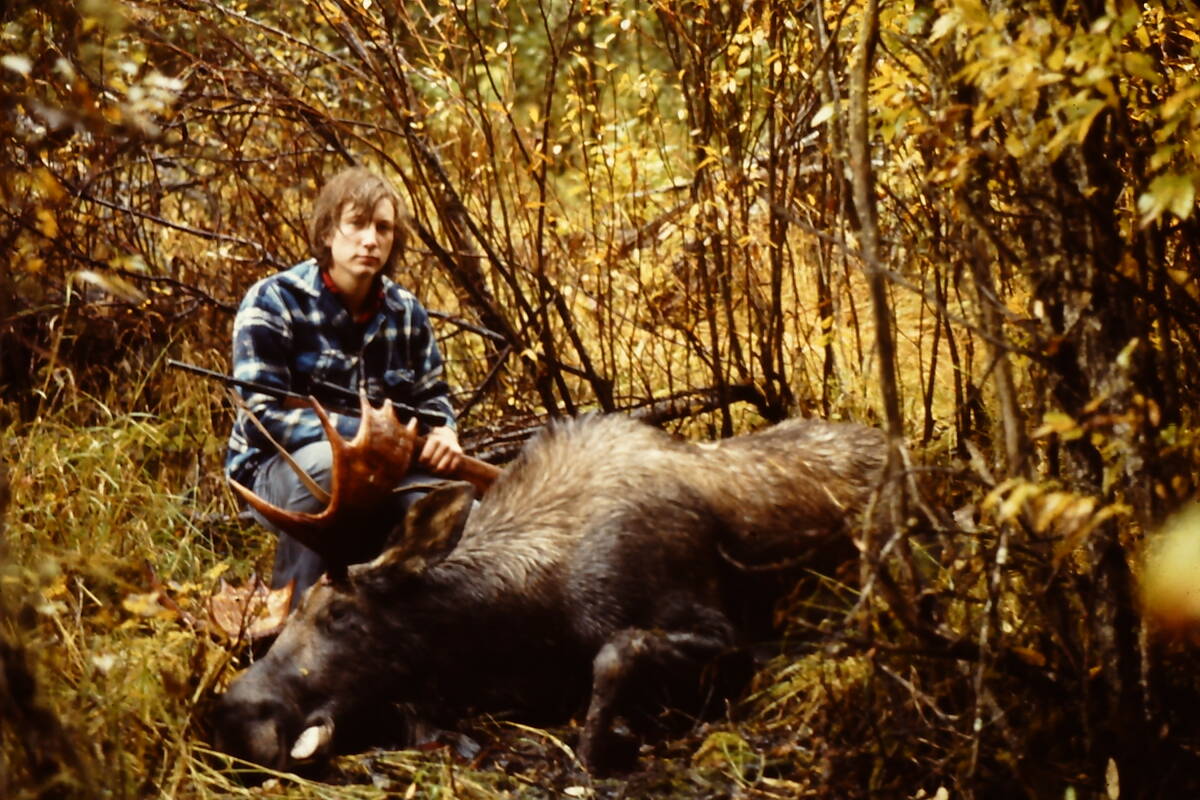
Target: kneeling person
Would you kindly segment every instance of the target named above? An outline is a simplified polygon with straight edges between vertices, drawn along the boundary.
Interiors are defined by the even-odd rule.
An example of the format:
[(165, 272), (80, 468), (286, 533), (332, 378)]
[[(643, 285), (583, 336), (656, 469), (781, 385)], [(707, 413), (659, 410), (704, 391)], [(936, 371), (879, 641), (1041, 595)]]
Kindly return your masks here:
[[(402, 257), (405, 241), (401, 199), (387, 182), (367, 169), (354, 167), (340, 172), (323, 187), (315, 203), (308, 227), (315, 257), (255, 283), (246, 294), (236, 316), (233, 335), (233, 376), (305, 395), (324, 382), (410, 406), (445, 421), (429, 430), (417, 461), (431, 472), (444, 473), (456, 469), (462, 454), (440, 354), (427, 313), (416, 297), (388, 277)], [(280, 509), (312, 513), (322, 506), (243, 410), (230, 436), (226, 465), (227, 475)], [(242, 391), (247, 406), (270, 435), (327, 491), (331, 480), (331, 449), (314, 410), (286, 407), (274, 397)], [(279, 536), (271, 584), (276, 589), (295, 581), (293, 605), (327, 568), (321, 557), (254, 511), (256, 519)], [(426, 483), (431, 476), (414, 471), (393, 494), (392, 506), (371, 514), (365, 529), (354, 533), (365, 537), (364, 559), (377, 552), (392, 524), (421, 493), (419, 489), (404, 491), (402, 486)], [(342, 437), (352, 438), (360, 423), (356, 416), (332, 413), (330, 417)]]

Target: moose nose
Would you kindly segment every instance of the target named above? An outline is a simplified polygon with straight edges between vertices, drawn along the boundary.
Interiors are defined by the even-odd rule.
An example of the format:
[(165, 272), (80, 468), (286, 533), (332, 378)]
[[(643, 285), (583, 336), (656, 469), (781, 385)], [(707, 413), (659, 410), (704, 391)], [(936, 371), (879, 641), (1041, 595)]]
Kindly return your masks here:
[(247, 701), (239, 697), (236, 686), (219, 698), (213, 713), (214, 744), (216, 749), (227, 754), (267, 767), (282, 769), (288, 765), (288, 743), (285, 734), (285, 709), (280, 703), (270, 700)]

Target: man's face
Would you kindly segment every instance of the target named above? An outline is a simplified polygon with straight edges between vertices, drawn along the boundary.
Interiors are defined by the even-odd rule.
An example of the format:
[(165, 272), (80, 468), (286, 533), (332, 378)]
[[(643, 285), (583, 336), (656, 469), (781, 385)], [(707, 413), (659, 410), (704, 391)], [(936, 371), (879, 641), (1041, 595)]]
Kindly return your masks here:
[(371, 210), (349, 203), (344, 204), (328, 241), (331, 253), (331, 276), (340, 285), (370, 282), (386, 263), (392, 249), (395, 233), (395, 208), (389, 199), (380, 199)]

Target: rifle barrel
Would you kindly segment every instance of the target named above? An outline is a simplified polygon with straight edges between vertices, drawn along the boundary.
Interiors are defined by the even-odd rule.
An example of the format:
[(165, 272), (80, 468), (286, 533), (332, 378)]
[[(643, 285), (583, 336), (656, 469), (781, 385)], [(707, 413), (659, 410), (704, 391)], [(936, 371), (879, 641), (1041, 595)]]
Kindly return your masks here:
[(283, 389), (251, 381), (242, 380), (226, 374), (172, 359), (167, 359), (168, 366), (219, 381), (227, 385), (245, 389), (256, 393), (265, 394), (283, 400), (295, 400), (307, 403), (308, 398), (303, 395)]
[[(307, 407), (309, 402), (309, 396), (277, 387), (236, 378), (230, 375), (172, 359), (166, 359), (167, 366), (222, 382), (227, 385), (270, 396), (280, 400), (298, 402)], [(317, 381), (313, 388), (334, 396), (339, 412), (346, 413), (357, 416), (359, 412), (357, 405), (358, 393), (346, 388), (325, 382)], [(440, 414), (425, 411), (393, 401), (393, 406), (398, 413), (411, 418), (414, 417), (425, 425), (435, 427), (446, 424), (445, 420)], [(379, 403), (377, 399), (368, 397), (368, 401), (375, 405)], [(354, 404), (346, 407), (342, 404), (351, 402)]]

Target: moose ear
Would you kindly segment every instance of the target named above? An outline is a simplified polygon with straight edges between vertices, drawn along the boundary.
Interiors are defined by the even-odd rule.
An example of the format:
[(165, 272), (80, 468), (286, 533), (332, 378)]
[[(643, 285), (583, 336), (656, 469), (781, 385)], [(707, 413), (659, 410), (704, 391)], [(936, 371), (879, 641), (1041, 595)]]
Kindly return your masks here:
[(421, 571), (443, 560), (457, 545), (463, 531), (475, 497), (474, 486), (464, 482), (451, 482), (438, 487), (419, 499), (410, 507), (402, 524), (393, 531), (383, 553), (374, 564), (404, 564), (410, 571)]

